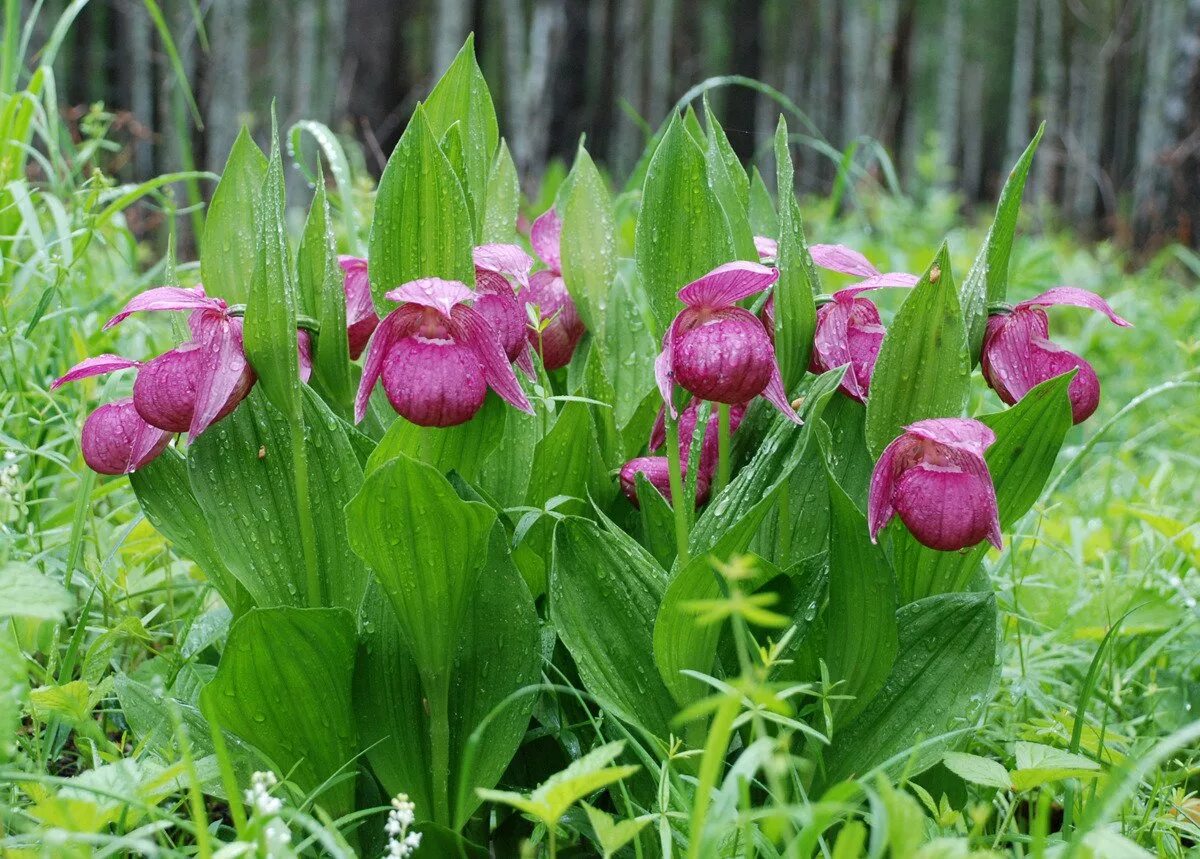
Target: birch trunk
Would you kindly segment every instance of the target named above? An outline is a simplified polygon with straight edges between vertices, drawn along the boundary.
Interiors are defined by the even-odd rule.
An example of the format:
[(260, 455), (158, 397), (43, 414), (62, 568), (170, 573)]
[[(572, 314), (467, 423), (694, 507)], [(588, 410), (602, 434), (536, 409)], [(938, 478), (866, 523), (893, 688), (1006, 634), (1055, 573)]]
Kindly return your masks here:
[[(645, 59), (644, 0), (619, 0), (618, 5), (615, 78), (615, 96), (617, 100), (625, 99), (635, 111), (643, 112), (645, 105), (642, 95), (643, 70)], [(613, 150), (614, 162), (619, 175), (625, 175), (631, 170), (639, 155), (644, 143), (641, 129), (618, 108), (616, 115), (616, 132)]]
[(207, 142), (206, 159), (209, 170), (220, 172), (236, 137), (243, 117), (248, 107), (249, 87), (247, 65), (249, 23), (247, 19), (248, 0), (225, 0), (212, 6), (209, 13), (210, 61), (209, 89), (206, 116)]
[(1037, 10), (1035, 0), (1018, 0), (1016, 25), (1014, 33), (1013, 58), (1007, 129), (1007, 143), (1005, 157), (1005, 167), (1015, 163), (1029, 141), (1029, 116), (1035, 69), (1034, 56)]
[(1041, 104), (1042, 119), (1048, 124), (1045, 138), (1040, 145), (1035, 165), (1034, 192), (1043, 203), (1051, 203), (1059, 198), (1059, 180), (1063, 148), (1063, 129), (1065, 78), (1063, 61), (1062, 14), (1061, 0), (1041, 0), (1041, 28), (1040, 55), (1044, 69), (1044, 77)]
[(433, 75), (440, 75), (450, 64), (465, 40), (470, 26), (470, 0), (438, 0), (435, 4), (433, 52)]
[(961, 130), (960, 111), (963, 98), (963, 57), (964, 3), (953, 0), (949, 0), (943, 13), (942, 48), (942, 61), (939, 65), (940, 69), (937, 110), (938, 143), (943, 164), (952, 169), (958, 162), (959, 143)]

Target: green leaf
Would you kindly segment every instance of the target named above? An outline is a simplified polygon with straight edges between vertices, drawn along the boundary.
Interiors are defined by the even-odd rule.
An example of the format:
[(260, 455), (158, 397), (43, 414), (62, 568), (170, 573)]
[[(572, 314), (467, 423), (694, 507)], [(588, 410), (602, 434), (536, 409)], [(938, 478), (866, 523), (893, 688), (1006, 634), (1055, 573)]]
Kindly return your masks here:
[(1010, 172), (1001, 193), (994, 220), (979, 252), (962, 285), (961, 306), (971, 357), (978, 360), (988, 313), (988, 304), (1002, 302), (1006, 299), (1011, 254), (1023, 191), (1033, 158), (1045, 129), (1044, 121), (1032, 140)]
[(793, 171), (786, 123), (781, 115), (776, 133), (775, 152), (779, 193), (778, 252), (776, 263), (781, 274), (773, 289), (775, 314), (775, 334), (776, 352), (785, 388), (791, 392), (803, 378), (808, 368), (816, 324), (815, 293), (820, 291), (819, 277), (807, 245), (800, 208), (794, 194)]
[(615, 493), (616, 487), (609, 475), (596, 439), (587, 404), (575, 400), (564, 404), (553, 427), (537, 445), (526, 501), (527, 505), (541, 508), (554, 496), (568, 496), (586, 501), (589, 496), (599, 505), (604, 506)]
[(945, 752), (942, 762), (948, 769), (966, 781), (978, 785), (1007, 791), (1012, 783), (1010, 775), (1003, 765), (992, 759), (972, 754), (957, 752)]
[(349, 416), (355, 392), (348, 347), (344, 275), (338, 261), (331, 214), (323, 179), (319, 175), (317, 188), (308, 216), (297, 259), (297, 284), (302, 312), (316, 319), (321, 332), (313, 336), (313, 384), (323, 393), (335, 412), (345, 417)]
[(665, 569), (671, 569), (676, 553), (673, 512), (672, 508), (663, 495), (640, 472), (635, 475), (635, 482), (640, 514), (642, 543), (661, 566)]
[[(1049, 477), (1066, 434), (1073, 424), (1068, 392), (1072, 372), (1039, 384), (1012, 408), (978, 418), (996, 432), (997, 440), (984, 455), (995, 486), (1002, 530), (1011, 530), (1037, 500)], [(988, 551), (989, 544), (984, 542), (964, 552), (939, 552), (923, 546), (897, 521), (888, 528), (892, 541), (892, 555), (903, 603), (939, 593), (962, 590), (966, 587)]]
[(1012, 788), (1018, 792), (1028, 791), (1048, 783), (1070, 779), (1089, 779), (1098, 777), (1101, 773), (1100, 765), (1089, 758), (1049, 746), (1032, 742), (1018, 741), (1014, 745), (1016, 768), (1012, 773)]
[(519, 209), (520, 195), (517, 171), (505, 141), (501, 139), (490, 169), (483, 204), (483, 218), (481, 243), (512, 243), (516, 235), (516, 223)]
[[(539, 624), (533, 599), (509, 557), (504, 529), (496, 524), (489, 539), (486, 565), (470, 598), (465, 621), (459, 628), (449, 700), (452, 760), (459, 762), (453, 772), (459, 801), (455, 813), (460, 826), (479, 803), (473, 788), (495, 786), (524, 736), (536, 697), (529, 695), (496, 709), (513, 691), (538, 681), (541, 662), (539, 651)], [(416, 804), (419, 819), (430, 817), (433, 807), (429, 738), (430, 726), (417, 666), (403, 639), (395, 612), (377, 585), (372, 587), (364, 601), (364, 630), (355, 677), (355, 704), (361, 740), (373, 770), (389, 793), (408, 792)], [(491, 719), (474, 743), (473, 759), (467, 761), (468, 738), (486, 719)]]
[(485, 79), (476, 60), (472, 33), (429, 95), (424, 106), (433, 135), (441, 139), (457, 121), (460, 125), (465, 180), (464, 186), (476, 219), (471, 235), (479, 237), (489, 175), (499, 140), (498, 124), (492, 99)]
[(277, 142), (273, 147), (266, 174), (258, 200), (256, 226), (258, 238), (257, 253), (243, 327), (244, 350), (258, 378), (257, 385), (276, 408), (294, 422), (299, 422), (301, 404), (296, 325), (297, 319), (297, 301), (285, 220), (284, 175)]
[(24, 662), (17, 643), (11, 635), (0, 637), (0, 762), (8, 762), (16, 752), (16, 741), (22, 718), (22, 706), (28, 691), (28, 682)]
[(771, 195), (757, 167), (753, 167), (751, 173), (749, 200), (749, 220), (754, 235), (775, 238), (779, 233), (779, 222)]
[(937, 595), (903, 607), (898, 611), (899, 645), (894, 666), (884, 686), (861, 714), (836, 736), (826, 756), (825, 784), (831, 785), (852, 776), (862, 776), (886, 762), (912, 777), (938, 762), (952, 740), (943, 736), (952, 731), (973, 728), (994, 692), (998, 675), (996, 601), (992, 593)]
[(737, 157), (716, 117), (711, 110), (706, 95), (704, 99), (705, 122), (708, 129), (705, 154), (709, 182), (722, 208), (732, 242), (735, 258), (757, 262), (759, 258), (754, 243), (748, 217), (749, 187), (745, 170)]
[(602, 852), (604, 859), (611, 857), (640, 833), (651, 822), (651, 816), (615, 821), (613, 816), (586, 803), (582, 803)]
[(569, 517), (559, 522), (555, 531), (552, 572), (550, 578), (550, 615), (561, 640), (574, 659), (586, 689), (603, 701), (611, 713), (664, 739), (671, 735), (670, 722), (675, 713), (675, 702), (660, 676), (653, 660), (652, 631), (666, 584), (666, 574), (646, 551), (611, 523), (603, 530), (591, 520)]
[[(235, 412), (203, 433), (190, 449), (187, 463), (192, 492), (208, 523), (216, 552), (260, 607), (308, 604), (306, 568), (300, 540), (291, 428), (287, 420), (269, 404), (257, 386)], [(343, 425), (307, 385), (303, 392), (310, 509), (313, 520), (319, 524), (316, 535), (316, 556), (329, 603), (356, 611), (366, 585), (367, 574), (348, 542), (343, 508), (361, 485), (361, 469)]]
[(354, 616), (346, 609), (277, 607), (251, 609), (234, 623), (215, 678), (201, 695), (222, 726), (262, 751), (305, 792), (314, 791), (336, 776), (343, 776), (327, 786), (317, 800), (334, 818), (353, 810), (356, 744), (351, 689), (355, 650)]
[(560, 201), (562, 224), (561, 254), (563, 279), (585, 325), (596, 340), (604, 340), (607, 298), (615, 277), (615, 227), (612, 203), (605, 182), (581, 143), (567, 185), (567, 192)]
[(197, 565), (232, 610), (237, 612), (251, 604), (249, 593), (227, 566), (221, 556), (216, 539), (197, 501), (188, 478), (186, 460), (173, 448), (168, 448), (151, 462), (131, 474), (130, 481), (144, 514), (157, 531), (182, 551), (183, 555)]
[(14, 617), (45, 621), (62, 621), (66, 613), (73, 607), (74, 601), (69, 591), (59, 582), (22, 563), (10, 562), (0, 566), (0, 617)]
[(617, 427), (623, 430), (630, 425), (648, 396), (656, 396), (653, 366), (658, 347), (647, 323), (647, 316), (635, 268), (627, 259), (618, 263), (614, 280), (611, 284), (604, 313), (607, 323), (604, 328), (602, 350), (605, 361), (605, 373), (617, 394), (612, 410)]
[(440, 472), (456, 471), (466, 480), (475, 482), (483, 464), (501, 441), (506, 419), (507, 403), (491, 392), (480, 410), (470, 421), (451, 427), (422, 427), (400, 418), (393, 423), (370, 456), (365, 471), (369, 472), (399, 455), (432, 465)]
[(635, 231), (635, 255), (639, 272), (659, 334), (665, 331), (682, 304), (675, 295), (681, 288), (734, 257), (733, 246), (721, 205), (708, 183), (704, 153), (676, 115), (650, 161)]
[(901, 434), (903, 426), (928, 418), (959, 416), (965, 408), (969, 392), (970, 368), (961, 312), (953, 281), (947, 246), (943, 244), (935, 260), (906, 299), (884, 337), (872, 379), (866, 417), (866, 437), (871, 454), (877, 458), (891, 441)]
[(514, 408), (505, 408), (503, 433), (497, 447), (483, 463), (478, 474), (478, 486), (506, 508), (524, 504), (531, 478), (536, 447), (541, 439), (541, 416), (529, 414)]
[(828, 486), (830, 503), (829, 598), (824, 614), (827, 629), (825, 657), (832, 681), (842, 681), (836, 693), (854, 698), (836, 702), (835, 711), (839, 724), (846, 723), (864, 708), (886, 681), (894, 663), (898, 647), (896, 587), (892, 571), (880, 548), (871, 542), (865, 517), (829, 473)]
[(384, 293), (408, 281), (432, 276), (461, 281), (469, 285), (474, 284), (474, 268), (472, 260), (473, 233), (469, 211), (462, 187), (449, 161), (439, 145), (424, 107), (419, 105), (388, 161), (379, 183), (369, 241), (370, 276), (377, 309), (384, 314), (393, 308), (384, 298)]
[(597, 791), (629, 776), (638, 770), (637, 766), (607, 766), (623, 751), (624, 741), (616, 741), (597, 748), (573, 762), (565, 769), (551, 776), (528, 796), (508, 791), (478, 790), (479, 795), (486, 801), (506, 804), (534, 817), (548, 827), (553, 827), (572, 805)]
[(230, 303), (244, 303), (250, 292), (250, 275), (257, 265), (258, 253), (255, 213), (261, 188), (268, 166), (267, 158), (254, 142), (244, 125), (233, 144), (220, 180), (214, 192), (205, 221), (200, 259), (201, 279), (208, 294), (221, 297)]

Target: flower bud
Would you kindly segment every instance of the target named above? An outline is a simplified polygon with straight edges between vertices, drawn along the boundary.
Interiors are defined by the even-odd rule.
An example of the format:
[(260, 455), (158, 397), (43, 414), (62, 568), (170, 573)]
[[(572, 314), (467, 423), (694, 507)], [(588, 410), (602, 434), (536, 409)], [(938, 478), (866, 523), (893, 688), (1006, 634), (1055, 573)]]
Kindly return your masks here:
[(983, 452), (995, 441), (995, 435), (986, 425), (972, 419), (945, 418), (920, 421), (905, 428), (904, 433), (888, 445), (876, 465), (871, 480), (868, 503), (868, 520), (871, 539), (875, 541), (879, 532), (897, 515), (916, 539), (925, 546), (942, 551), (955, 551), (971, 547), (986, 539), (999, 549), (1002, 544), (997, 499)]
[(138, 414), (130, 397), (100, 406), (85, 421), (81, 435), (81, 449), (85, 461), (92, 470), (107, 475), (128, 474), (144, 466), (160, 454), (170, 442), (171, 433), (149, 425)]
[(355, 360), (361, 355), (380, 320), (374, 306), (368, 272), (368, 264), (366, 259), (344, 255), (339, 257), (339, 263), (344, 273), (344, 289), (346, 301), (346, 319), (350, 360)]
[(1118, 316), (1103, 299), (1085, 290), (1071, 287), (1058, 287), (1016, 305), (1011, 313), (989, 316), (981, 356), (981, 369), (987, 382), (1006, 404), (1015, 404), (1036, 385), (1074, 369), (1078, 371), (1069, 386), (1068, 392), (1075, 424), (1081, 423), (1093, 414), (1099, 404), (1100, 384), (1096, 373), (1086, 360), (1050, 341), (1048, 317), (1042, 308), (1057, 305), (1072, 305), (1092, 309), (1105, 314), (1114, 324), (1129, 328), (1130, 323)]
[[(635, 507), (640, 506), (637, 495), (636, 475), (640, 473), (670, 502), (672, 501), (668, 458), (664, 456), (647, 456), (633, 459), (624, 464), (620, 473), (620, 483), (622, 491)], [(696, 493), (696, 504), (700, 505), (707, 500), (710, 489), (710, 477), (702, 471), (697, 474)], [(683, 471), (684, 482), (687, 478), (686, 467)]]

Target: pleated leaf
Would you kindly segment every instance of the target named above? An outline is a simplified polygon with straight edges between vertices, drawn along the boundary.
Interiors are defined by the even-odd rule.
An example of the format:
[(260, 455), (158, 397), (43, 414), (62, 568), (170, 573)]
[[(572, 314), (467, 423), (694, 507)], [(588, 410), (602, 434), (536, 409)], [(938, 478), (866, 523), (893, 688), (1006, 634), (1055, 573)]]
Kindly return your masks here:
[(236, 138), (209, 206), (205, 220), (200, 258), (201, 279), (208, 294), (221, 297), (230, 303), (245, 303), (250, 291), (250, 277), (257, 264), (258, 252), (255, 216), (258, 198), (268, 165), (267, 158), (254, 142), (244, 125)]

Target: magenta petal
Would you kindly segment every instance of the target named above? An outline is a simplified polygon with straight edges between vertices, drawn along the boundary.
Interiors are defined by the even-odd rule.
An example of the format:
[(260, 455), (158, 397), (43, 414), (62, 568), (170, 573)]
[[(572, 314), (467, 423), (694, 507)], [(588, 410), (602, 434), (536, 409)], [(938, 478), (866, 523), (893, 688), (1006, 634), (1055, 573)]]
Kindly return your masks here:
[(476, 268), (496, 273), (506, 277), (511, 277), (523, 286), (527, 285), (530, 272), (534, 263), (533, 259), (518, 245), (494, 243), (477, 246), (473, 250), (473, 261)]
[(562, 223), (554, 208), (550, 208), (535, 220), (530, 230), (530, 242), (535, 252), (550, 270), (557, 274), (561, 274), (561, 260), (560, 253), (561, 233)]
[(981, 461), (985, 450), (995, 442), (996, 436), (990, 428), (976, 420), (963, 418), (935, 418), (919, 421), (905, 427), (906, 432), (914, 436), (972, 454)]
[(313, 369), (312, 341), (309, 332), (305, 330), (298, 330), (297, 335), (299, 375), (302, 382), (306, 384), (310, 381)]
[(868, 527), (871, 541), (876, 543), (878, 533), (888, 524), (895, 512), (892, 503), (892, 496), (897, 473), (898, 451), (909, 443), (905, 437), (901, 436), (890, 443), (885, 449), (874, 468), (870, 482), (868, 500)]
[(361, 422), (366, 412), (371, 393), (382, 372), (384, 360), (392, 346), (399, 339), (406, 336), (419, 326), (423, 313), (418, 307), (401, 307), (389, 314), (377, 327), (366, 348), (366, 355), (359, 387), (355, 399), (355, 423)]
[(101, 405), (87, 418), (81, 434), (81, 448), (85, 461), (92, 470), (102, 474), (128, 474), (150, 462), (170, 443), (171, 433), (150, 426), (138, 415), (130, 397), (118, 401)]
[(884, 327), (880, 325), (878, 312), (873, 303), (866, 299), (851, 299), (835, 296), (837, 300), (825, 305), (818, 310), (811, 369), (815, 372), (824, 372), (842, 366), (850, 366), (843, 377), (840, 387), (847, 395), (861, 402), (865, 402), (873, 370), (884, 335)]
[(104, 325), (105, 329), (111, 328), (132, 314), (145, 311), (166, 311), (211, 309), (221, 311), (226, 309), (226, 303), (218, 298), (207, 297), (201, 286), (187, 288), (166, 286), (151, 289), (134, 296), (119, 313), (114, 316)]
[(908, 288), (917, 284), (920, 279), (914, 275), (902, 272), (890, 272), (870, 277), (853, 286), (842, 289), (835, 293), (835, 297), (853, 297), (863, 292), (876, 289), (893, 287), (900, 288)]
[(674, 404), (673, 395), (674, 377), (672, 355), (674, 348), (674, 334), (675, 326), (674, 322), (664, 338), (662, 350), (656, 358), (654, 368), (656, 382), (665, 407), (669, 410), (673, 419), (678, 413)]
[(103, 354), (98, 356), (90, 357), (78, 363), (65, 374), (54, 381), (51, 385), (51, 390), (56, 389), (67, 383), (132, 367), (140, 366), (139, 362), (112, 354)]
[(482, 316), (470, 307), (459, 306), (454, 308), (451, 318), (451, 332), (456, 340), (462, 342), (473, 350), (482, 368), (484, 377), (490, 386), (498, 395), (517, 408), (532, 414), (534, 410), (520, 385), (495, 332)]
[(228, 320), (225, 324), (214, 328), (208, 341), (196, 343), (203, 356), (196, 381), (196, 401), (188, 436), (189, 444), (219, 417), (227, 407), (233, 394), (244, 382), (248, 367), (243, 350), (239, 328), (233, 320)]
[(778, 255), (778, 244), (777, 240), (763, 236), (754, 236), (754, 244), (761, 261), (769, 259), (775, 259)]
[(541, 270), (533, 274), (527, 287), (520, 292), (519, 301), (523, 306), (536, 305), (540, 319), (549, 321), (541, 332), (527, 328), (527, 338), (534, 350), (538, 352), (546, 369), (552, 371), (567, 365), (573, 356), (575, 349), (586, 330), (562, 277), (549, 270)]
[(878, 276), (880, 272), (863, 254), (847, 246), (836, 244), (814, 244), (809, 246), (810, 253), (816, 265), (822, 268), (844, 274), (867, 278)]
[(719, 266), (681, 289), (677, 296), (686, 304), (693, 307), (706, 307), (717, 308), (732, 305), (744, 298), (760, 293), (775, 283), (779, 276), (779, 269), (751, 262), (737, 261)]
[(437, 310), (448, 318), (456, 305), (476, 299), (476, 293), (460, 281), (453, 281), (432, 277), (423, 278), (408, 282), (386, 293), (385, 297), (393, 301), (416, 304)]
[(762, 393), (762, 395), (790, 420), (797, 424), (803, 424), (802, 420), (792, 407), (782, 380), (780, 369), (776, 360), (772, 356), (772, 370), (770, 379)]
[(346, 321), (350, 357), (353, 361), (360, 356), (379, 321), (374, 305), (369, 278), (367, 260), (344, 255), (339, 257), (339, 263), (345, 274), (343, 286), (346, 299)]
[(409, 335), (393, 343), (383, 363), (382, 384), (392, 406), (405, 419), (420, 426), (445, 427), (461, 424), (471, 419), (483, 405), (487, 391), (487, 385), (476, 353), (469, 345), (451, 340), (433, 340), (417, 335)]
[[(637, 491), (636, 475), (640, 473), (670, 502), (672, 498), (670, 480), (669, 459), (664, 456), (649, 456), (636, 458), (625, 463), (620, 472), (620, 483), (622, 491), (635, 507), (639, 506)], [(702, 471), (697, 474), (696, 491), (696, 505), (702, 504), (707, 500), (710, 489), (710, 478)], [(687, 472), (685, 467), (683, 474), (685, 481)]]
[(531, 345), (526, 342), (515, 360), (516, 365), (528, 379), (534, 379), (536, 375), (536, 370), (532, 357), (534, 353)]
[(1077, 287), (1062, 286), (1051, 289), (1033, 298), (1021, 302), (1016, 305), (1017, 309), (1032, 307), (1043, 307), (1061, 305), (1077, 306), (1103, 313), (1114, 323), (1123, 327), (1132, 327), (1131, 323), (1116, 314), (1105, 300), (1092, 292)]
[(956, 551), (971, 547), (986, 539), (998, 548), (1002, 546), (998, 520), (995, 513), (995, 497), (990, 479), (963, 471), (950, 471), (918, 464), (903, 472), (897, 480), (895, 495), (896, 510), (904, 524), (921, 544), (940, 551)]

